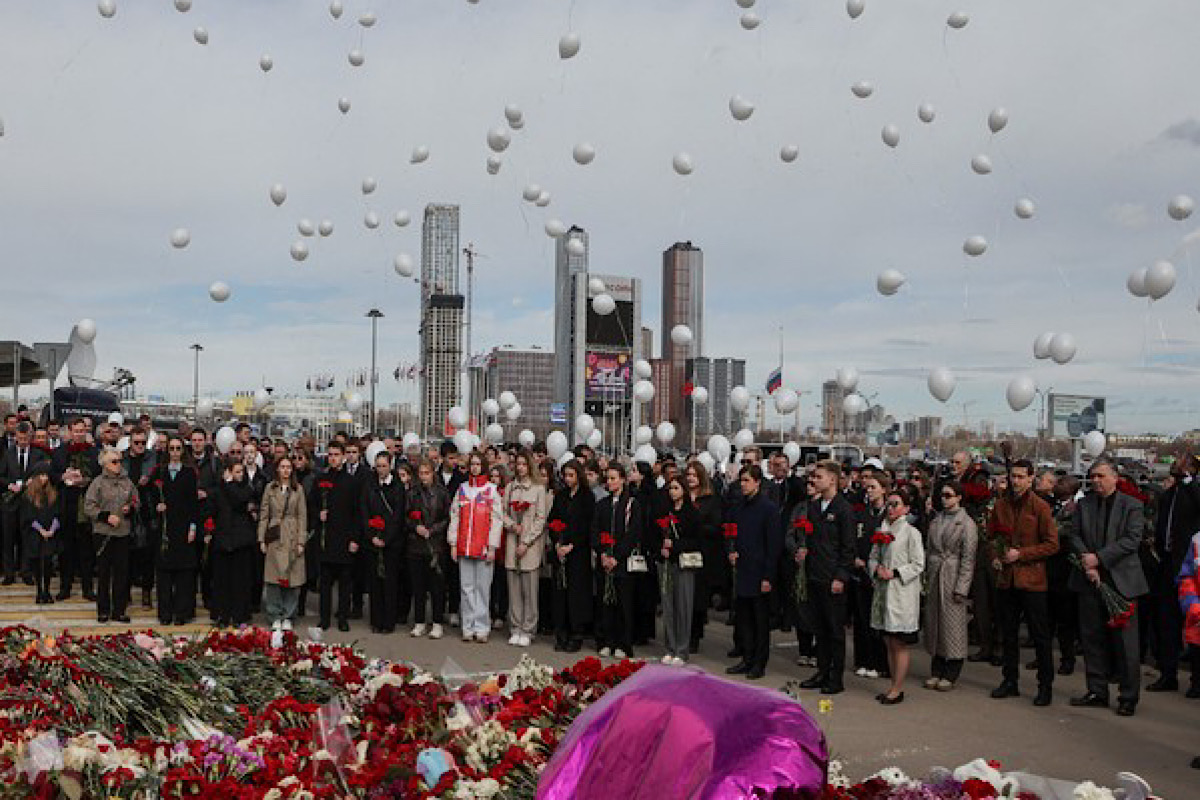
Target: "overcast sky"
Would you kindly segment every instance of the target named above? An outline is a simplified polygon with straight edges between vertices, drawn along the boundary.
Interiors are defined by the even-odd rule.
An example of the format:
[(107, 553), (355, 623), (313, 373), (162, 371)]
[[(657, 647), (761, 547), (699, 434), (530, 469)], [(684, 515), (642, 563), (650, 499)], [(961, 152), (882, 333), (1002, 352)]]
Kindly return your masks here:
[[(1110, 431), (1169, 431), (1198, 427), (1200, 246), (1183, 243), (1200, 220), (1171, 221), (1165, 206), (1178, 193), (1200, 197), (1199, 5), (1193, 0), (1004, 0), (868, 0), (865, 14), (851, 21), (841, 0), (758, 0), (759, 28), (743, 30), (735, 0), (479, 0), (349, 0), (336, 22), (324, 2), (197, 0), (185, 15), (168, 0), (117, 0), (117, 16), (105, 21), (90, 1), (3, 0), (0, 4), (0, 248), (5, 282), (2, 338), (62, 342), (79, 317), (96, 319), (100, 376), (121, 365), (137, 374), (139, 390), (183, 398), (192, 392), (191, 342), (203, 343), (202, 391), (207, 394), (271, 385), (295, 393), (315, 373), (345, 374), (370, 364), (369, 307), (381, 308), (380, 361), (383, 371), (417, 358), (418, 290), (391, 269), (397, 253), (420, 255), (420, 218), (428, 201), (462, 205), (462, 240), (478, 248), (475, 346), (552, 344), (553, 243), (542, 230), (550, 217), (589, 229), (593, 270), (643, 278), (646, 324), (658, 326), (662, 249), (689, 239), (705, 251), (707, 355), (747, 357), (750, 388), (758, 390), (778, 358), (778, 326), (785, 332), (784, 384), (805, 391), (804, 423), (816, 421), (820, 382), (844, 364), (863, 373), (861, 389), (901, 417), (925, 413), (1032, 429), (1038, 404), (1016, 415), (1003, 400), (1008, 380), (1026, 371), (1045, 389), (1108, 396)], [(1175, 291), (1152, 306), (1125, 291), (1129, 272), (1171, 258), (1179, 271)], [(525, 113), (496, 177), (485, 172), (487, 129), (502, 124), (509, 102)], [(1031, 341), (1044, 330), (1071, 332), (1079, 346), (1066, 367), (1032, 359)], [(307, 240), (313, 253), (301, 264), (288, 255), (301, 218), (334, 221), (333, 236)], [(955, 370), (958, 390), (945, 406), (929, 397), (924, 376), (938, 364)], [(875, 276), (887, 267), (903, 271), (909, 283), (893, 298), (876, 293)], [(522, 201), (521, 189), (533, 181), (553, 193), (545, 210)], [(558, 39), (571, 30), (583, 40), (575, 59), (559, 60)], [(757, 106), (749, 121), (736, 122), (727, 107), (735, 93)], [(571, 148), (586, 140), (598, 150), (591, 166), (575, 165)], [(970, 260), (961, 245), (972, 234), (988, 238), (988, 253)], [(689, 152), (696, 171), (685, 179), (671, 171), (672, 155)], [(208, 300), (208, 285), (220, 279), (234, 288), (224, 305)], [(987, 113), (1002, 105), (1010, 125), (992, 136)], [(1034, 219), (1017, 220), (1012, 207), (1023, 196), (1036, 202)], [(168, 239), (178, 226), (191, 230), (191, 246), (175, 251)], [(974, 155), (989, 155), (995, 170), (980, 177), (969, 166)], [(399, 399), (403, 389), (388, 377), (380, 384), (383, 402)], [(880, 138), (885, 124), (898, 125), (901, 143), (892, 150)], [(961, 31), (946, 27), (948, 13), (962, 9), (971, 19)], [(276, 181), (289, 189), (282, 209), (267, 198)], [(795, 164), (781, 162), (778, 151), (791, 143), (800, 149)], [(917, 121), (921, 102), (936, 106), (933, 124)], [(859, 80), (875, 85), (867, 100), (850, 93)], [(408, 163), (417, 145), (431, 149), (426, 164)], [(375, 231), (362, 224), (369, 209), (385, 220)], [(403, 208), (414, 218), (405, 229), (390, 221)], [(370, 30), (356, 22), (369, 9), (379, 17)], [(192, 40), (196, 25), (210, 32), (207, 47)], [(359, 187), (367, 175), (380, 183), (369, 197)], [(347, 62), (356, 47), (366, 56), (362, 68)], [(267, 75), (257, 65), (265, 52), (275, 63)]]

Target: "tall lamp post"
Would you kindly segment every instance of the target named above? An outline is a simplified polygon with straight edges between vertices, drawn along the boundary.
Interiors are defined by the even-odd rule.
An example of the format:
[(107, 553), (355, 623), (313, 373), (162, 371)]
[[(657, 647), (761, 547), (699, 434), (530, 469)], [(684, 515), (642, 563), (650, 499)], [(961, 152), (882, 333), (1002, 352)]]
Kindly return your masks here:
[(193, 343), (190, 347), (194, 352), (194, 381), (193, 404), (193, 419), (198, 420), (198, 399), (199, 377), (199, 357), (204, 348), (199, 343)]
[(376, 426), (377, 419), (376, 398), (376, 382), (377, 330), (377, 321), (385, 315), (374, 307), (365, 316), (371, 319), (372, 337), (370, 384), (370, 395), (371, 411), (370, 428), (373, 435), (377, 433)]

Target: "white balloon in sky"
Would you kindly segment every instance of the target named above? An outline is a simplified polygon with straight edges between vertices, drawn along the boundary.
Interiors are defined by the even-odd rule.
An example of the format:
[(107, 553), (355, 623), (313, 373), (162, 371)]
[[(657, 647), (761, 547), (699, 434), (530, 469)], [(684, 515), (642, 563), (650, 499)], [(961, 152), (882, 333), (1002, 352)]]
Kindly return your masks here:
[(951, 29), (959, 30), (965, 27), (969, 22), (969, 15), (964, 11), (955, 11), (948, 16), (947, 24)]
[(1021, 198), (1016, 203), (1014, 207), (1014, 212), (1018, 218), (1026, 220), (1031, 219), (1035, 213), (1035, 205), (1031, 199), (1027, 198)]
[(310, 219), (304, 218), (297, 223), (298, 232), (305, 237), (310, 237), (314, 235), (316, 231), (314, 223)]
[(649, 361), (644, 359), (637, 359), (634, 363), (633, 371), (635, 376), (639, 379), (649, 379), (653, 373), (653, 368)]
[(575, 256), (582, 256), (586, 254), (586, 247), (582, 239), (575, 237), (571, 237), (566, 244), (566, 249), (569, 254)]
[(178, 228), (173, 230), (170, 236), (170, 242), (173, 247), (177, 249), (186, 248), (190, 243), (191, 238), (190, 233), (186, 228)]
[(399, 275), (406, 278), (411, 277), (414, 273), (414, 260), (408, 253), (401, 253), (396, 256), (394, 260), (394, 270)]
[(740, 16), (740, 25), (746, 30), (755, 30), (761, 23), (761, 19), (758, 14), (751, 12), (746, 12)]
[(492, 444), (501, 444), (504, 440), (504, 429), (502, 425), (496, 421), (487, 425), (485, 429), (485, 439)]
[(260, 410), (268, 405), (270, 401), (270, 393), (264, 388), (260, 388), (255, 391), (253, 398), (253, 404), (256, 410)]
[(615, 311), (615, 299), (610, 295), (606, 293), (595, 296), (592, 300), (592, 308), (595, 313), (601, 316), (607, 316), (611, 314)]
[(985, 237), (981, 235), (974, 235), (969, 237), (964, 241), (963, 250), (967, 255), (974, 257), (982, 255), (988, 249), (988, 243)]
[(992, 133), (998, 133), (1007, 126), (1009, 118), (1007, 110), (1002, 107), (997, 107), (990, 112), (988, 118), (988, 126)]
[(379, 227), (381, 221), (378, 213), (372, 210), (373, 211), (367, 211), (364, 216), (364, 225), (369, 229), (375, 229)]
[(1035, 340), (1033, 344), (1033, 354), (1036, 359), (1042, 360), (1050, 357), (1050, 345), (1056, 334), (1053, 332), (1047, 331), (1039, 335)]
[(1168, 213), (1171, 219), (1178, 221), (1186, 220), (1194, 212), (1195, 204), (1194, 200), (1190, 196), (1181, 194), (1174, 197), (1168, 202)]
[(525, 201), (532, 203), (536, 201), (542, 190), (539, 184), (530, 183), (526, 185), (522, 191), (522, 196)]
[(1175, 267), (1170, 261), (1160, 260), (1154, 263), (1147, 271), (1144, 283), (1148, 296), (1154, 300), (1159, 300), (1168, 295), (1175, 285), (1177, 276)]
[(117, 10), (115, 0), (99, 0), (97, 6), (99, 14), (106, 19), (111, 19), (115, 15)]
[(790, 466), (794, 467), (799, 461), (801, 454), (801, 449), (799, 444), (793, 441), (789, 441), (783, 446), (782, 451), (784, 455), (788, 460)]
[(851, 19), (856, 19), (861, 16), (865, 9), (865, 0), (847, 0), (846, 7), (847, 12)]
[(508, 130), (502, 127), (497, 126), (492, 128), (487, 132), (486, 139), (488, 145), (490, 149), (497, 153), (501, 153), (507, 149), (511, 141), (511, 136)]
[(595, 421), (591, 415), (584, 413), (577, 416), (574, 421), (574, 432), (579, 439), (586, 440), (587, 438), (595, 428)]
[(523, 429), (518, 435), (518, 441), (523, 448), (531, 448), (537, 442), (535, 433), (528, 429)]
[(633, 387), (633, 395), (636, 400), (641, 403), (648, 403), (653, 400), (656, 390), (654, 385), (648, 380), (642, 380), (636, 381)]
[(376, 178), (367, 176), (362, 181), (361, 190), (364, 195), (368, 195), (372, 193), (377, 189), (378, 183)]
[(225, 302), (231, 295), (231, 290), (228, 284), (219, 281), (211, 284), (209, 288), (209, 294), (211, 299), (216, 302)]
[[(588, 295), (593, 297), (607, 291), (606, 286), (602, 278), (597, 277), (591, 277), (588, 281)], [(573, 236), (572, 241), (579, 241), (582, 245), (582, 241), (574, 237)], [(650, 377), (648, 375), (643, 377)]]
[(887, 296), (891, 296), (897, 293), (901, 286), (905, 283), (906, 277), (898, 270), (889, 268), (881, 272), (877, 277), (876, 283), (878, 292), (882, 295)]
[(329, 8), (329, 12), (334, 19), (338, 19), (342, 16), (344, 9), (342, 0), (331, 0)]
[(343, 114), (347, 114), (351, 107), (351, 102), (347, 97), (343, 97), (338, 100), (337, 104), (339, 111)]
[(552, 238), (558, 238), (566, 234), (567, 230), (566, 226), (561, 220), (555, 219), (550, 219), (545, 223), (544, 228), (546, 235)]
[(681, 152), (676, 154), (673, 158), (672, 163), (673, 168), (678, 175), (685, 176), (690, 175), (693, 171), (694, 167), (691, 157), (686, 153)]
[(700, 386), (694, 388), (690, 396), (691, 402), (698, 406), (702, 406), (708, 403), (709, 397), (708, 390), (704, 387)]
[(405, 210), (402, 210), (397, 212), (394, 218), (394, 224), (398, 227), (405, 227), (411, 223), (411, 216), (409, 212)]
[(535, 201), (535, 206), (545, 208), (551, 203), (551, 193), (547, 190), (543, 190)]
[(298, 240), (292, 244), (290, 250), (291, 256), (295, 261), (300, 262), (304, 261), (309, 256), (309, 250), (307, 245), (303, 240)]
[(498, 398), (498, 401), (501, 409), (506, 410), (512, 407), (518, 402), (514, 392), (506, 390), (501, 392)]
[(752, 8), (755, 4), (755, 0), (736, 0), (738, 6), (744, 9), (748, 9)]
[(1099, 457), (1105, 450), (1107, 443), (1105, 434), (1098, 430), (1094, 430), (1087, 433), (1083, 438), (1083, 448), (1086, 453), (1094, 458)]
[(927, 381), (927, 387), (931, 395), (940, 402), (947, 402), (952, 395), (956, 386), (956, 380), (954, 375), (947, 367), (935, 367), (929, 374)]
[(1134, 297), (1146, 297), (1148, 293), (1146, 286), (1146, 280), (1148, 272), (1148, 268), (1139, 268), (1130, 274), (1127, 280), (1127, 289)]
[(334, 225), (332, 221), (324, 218), (318, 225), (318, 233), (323, 237), (328, 237), (334, 232)]
[(509, 123), (520, 122), (523, 118), (523, 112), (516, 104), (509, 104), (505, 106), (504, 112), (506, 119)]
[(655, 436), (659, 443), (665, 446), (669, 445), (674, 439), (676, 435), (676, 428), (670, 421), (663, 421), (658, 424), (655, 429)]
[(918, 106), (917, 114), (920, 121), (927, 124), (932, 123), (936, 116), (936, 109), (932, 104), (924, 103)]
[(736, 411), (740, 413), (746, 411), (750, 402), (750, 394), (746, 387), (740, 385), (735, 387), (730, 391), (729, 398), (730, 406)]
[(733, 95), (729, 101), (729, 110), (734, 119), (738, 121), (744, 121), (750, 118), (755, 109), (754, 104), (739, 95)]
[(600, 448), (603, 442), (603, 429), (597, 428), (587, 437), (586, 444), (594, 450)]
[(754, 444), (754, 435), (752, 431), (747, 428), (741, 428), (734, 435), (732, 443), (739, 451), (743, 451), (750, 447)]
[(1051, 359), (1056, 363), (1061, 365), (1070, 362), (1074, 357), (1077, 351), (1077, 346), (1073, 336), (1067, 333), (1055, 333), (1052, 337), (1048, 348)]
[(427, 161), (430, 155), (429, 147), (424, 145), (418, 145), (413, 150), (410, 156), (410, 163), (417, 164)]
[(461, 406), (456, 405), (449, 408), (447, 415), (447, 420), (451, 426), (457, 429), (464, 428), (468, 425), (468, 415), (465, 409)]
[(575, 162), (580, 165), (588, 165), (594, 160), (596, 153), (595, 147), (591, 143), (583, 142), (574, 146), (572, 155)]
[(680, 324), (674, 326), (670, 332), (670, 337), (673, 344), (679, 347), (685, 347), (691, 344), (693, 340), (693, 331), (686, 325)]
[(873, 84), (868, 81), (860, 81), (852, 85), (851, 90), (856, 97), (863, 99), (868, 98), (873, 94), (874, 88)]
[(859, 376), (858, 370), (851, 366), (846, 366), (838, 369), (836, 373), (836, 380), (839, 386), (844, 390), (848, 392), (854, 392), (858, 386)]
[(525, 127), (525, 122), (523, 116), (514, 121), (509, 121), (509, 127), (513, 130), (521, 130)]
[(989, 175), (992, 171), (992, 163), (989, 157), (983, 154), (980, 154), (973, 157), (971, 161), (971, 167), (974, 172), (979, 175)]
[(85, 345), (92, 344), (97, 336), (97, 327), (95, 322), (89, 318), (85, 318), (78, 321), (74, 327), (74, 333), (81, 343)]
[(1032, 403), (1036, 395), (1037, 389), (1035, 381), (1029, 375), (1022, 375), (1012, 379), (1006, 388), (1006, 399), (1011, 409), (1015, 412), (1022, 411)]
[(264, 73), (268, 72), (272, 69), (274, 64), (272, 56), (268, 54), (264, 54), (260, 57), (259, 64), (260, 68)]
[(546, 439), (546, 446), (549, 457), (557, 461), (569, 449), (569, 443), (565, 434), (561, 431), (556, 430), (550, 432)]
[(358, 21), (361, 26), (365, 28), (371, 28), (377, 23), (377, 17), (375, 13), (371, 11), (368, 11), (361, 14)]
[(888, 147), (893, 148), (898, 146), (900, 139), (900, 132), (898, 126), (892, 124), (888, 124), (882, 129), (881, 136), (882, 140)]
[(202, 418), (211, 418), (215, 404), (212, 398), (199, 398), (196, 405), (197, 409), (197, 415)]
[(581, 47), (581, 40), (579, 34), (573, 33), (568, 33), (561, 37), (558, 44), (558, 51), (561, 59), (569, 59), (574, 57), (579, 51)]
[(846, 396), (842, 402), (842, 409), (845, 414), (851, 416), (857, 416), (867, 411), (868, 405), (867, 401), (860, 394), (852, 393)]
[(718, 463), (725, 462), (729, 457), (732, 451), (732, 446), (728, 438), (721, 434), (714, 434), (708, 439), (706, 450), (709, 455)]
[(641, 445), (650, 443), (653, 439), (654, 433), (653, 429), (647, 425), (641, 425), (636, 429), (634, 439), (636, 445)]
[(780, 159), (785, 163), (793, 163), (798, 157), (800, 149), (797, 145), (792, 144), (783, 146), (780, 151)]
[(207, 45), (209, 41), (209, 34), (206, 28), (202, 27), (194, 28), (193, 37), (196, 42), (201, 45)]
[(500, 412), (500, 406), (497, 400), (493, 398), (486, 398), (481, 405), (481, 410), (484, 415), (488, 417), (496, 417)]
[(799, 405), (799, 396), (793, 389), (784, 389), (775, 393), (774, 398), (775, 407), (777, 412), (782, 415), (787, 415), (793, 413)]
[(232, 427), (226, 425), (218, 429), (214, 435), (214, 444), (219, 453), (223, 455), (227, 454), (236, 440), (236, 433)]
[(365, 55), (360, 49), (354, 48), (348, 54), (348, 60), (352, 67), (361, 67), (365, 61)]
[(637, 447), (633, 455), (633, 460), (635, 463), (640, 462), (652, 465), (657, 462), (658, 455), (656, 450), (650, 443)]
[(502, 159), (498, 155), (492, 154), (487, 157), (485, 164), (487, 173), (490, 175), (497, 175), (503, 165)]

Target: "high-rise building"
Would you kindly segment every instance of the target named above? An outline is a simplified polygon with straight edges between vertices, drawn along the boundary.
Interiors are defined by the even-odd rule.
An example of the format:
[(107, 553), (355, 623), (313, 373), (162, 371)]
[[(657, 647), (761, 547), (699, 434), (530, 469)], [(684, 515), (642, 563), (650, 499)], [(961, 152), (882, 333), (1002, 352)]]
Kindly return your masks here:
[(461, 402), (463, 350), (464, 298), (459, 292), (459, 206), (453, 205), (431, 204), (426, 207), (422, 232), (421, 297), (421, 325), (420, 330), (422, 369), (421, 382), (421, 412), (420, 433), (426, 437), (436, 437), (445, 433), (447, 410)]
[(555, 354), (537, 347), (525, 349), (504, 346), (492, 350), (487, 357), (486, 380), (486, 395), (497, 398), (500, 393), (507, 390), (515, 393), (521, 406), (521, 416), (516, 422), (509, 422), (502, 414), (498, 421), (505, 427), (506, 441), (515, 441), (520, 430), (530, 429), (539, 440), (544, 440), (552, 429), (550, 416), (555, 370)]
[[(574, 294), (575, 276), (581, 274), (587, 277), (589, 258), (589, 240), (587, 232), (578, 226), (572, 226), (565, 235), (556, 239), (555, 256), (555, 288), (554, 351), (557, 356), (555, 367), (553, 390), (553, 401), (569, 408), (573, 398), (572, 386), (573, 362), (571, 355), (575, 352), (577, 331)], [(586, 301), (587, 293), (585, 277), (583, 296)]]
[[(670, 398), (665, 418), (679, 426), (688, 424), (684, 412), (685, 401), (682, 390), (686, 381), (686, 360), (704, 355), (703, 338), (703, 311), (704, 299), (703, 252), (689, 241), (676, 243), (663, 252), (661, 337), (662, 347), (662, 359), (669, 364), (669, 375), (667, 383), (658, 386), (659, 391)], [(677, 325), (685, 325), (692, 331), (692, 342), (682, 347), (673, 343), (671, 332)]]
[[(871, 418), (870, 410), (854, 415), (847, 415), (843, 409), (843, 401), (850, 393), (841, 387), (836, 380), (828, 380), (822, 384), (822, 430), (825, 435), (836, 439), (862, 436), (866, 435), (868, 422)], [(882, 407), (879, 412), (881, 423), (883, 412)]]
[[(568, 423), (581, 413), (589, 413), (603, 433), (605, 447), (624, 450), (630, 446), (639, 411), (632, 398), (633, 363), (639, 357), (641, 321), (641, 281), (636, 278), (578, 273), (574, 274), (570, 296), (572, 348), (564, 354), (556, 352), (556, 375), (561, 372), (561, 361), (568, 360), (570, 393), (566, 417)], [(594, 311), (588, 296), (589, 278), (600, 278), (615, 301), (614, 312), (601, 316)]]
[(662, 358), (649, 359), (652, 369), (650, 380), (656, 389), (654, 398), (647, 406), (647, 417), (642, 421), (652, 427), (663, 421), (667, 421), (669, 417), (671, 400), (668, 389), (670, 381), (671, 364)]
[[(745, 359), (699, 357), (687, 361), (686, 379), (696, 387), (703, 387), (707, 389), (709, 397), (707, 404), (695, 406), (695, 418), (698, 437), (718, 433), (731, 437), (744, 423), (730, 405), (730, 393), (734, 387), (745, 383)], [(685, 403), (684, 413), (690, 425), (692, 417), (692, 404), (690, 398)]]
[(650, 327), (643, 326), (641, 330), (641, 340), (640, 357), (647, 360), (653, 358), (654, 349), (653, 344), (653, 331)]

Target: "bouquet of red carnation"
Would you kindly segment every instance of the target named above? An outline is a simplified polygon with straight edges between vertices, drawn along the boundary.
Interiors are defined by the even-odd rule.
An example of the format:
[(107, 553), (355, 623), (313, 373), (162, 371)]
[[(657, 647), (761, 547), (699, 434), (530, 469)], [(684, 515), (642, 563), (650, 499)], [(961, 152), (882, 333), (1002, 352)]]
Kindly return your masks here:
[[(616, 591), (613, 570), (606, 570), (604, 590), (602, 599), (605, 606), (610, 606), (616, 605), (618, 599)], [(616, 542), (614, 537), (608, 530), (600, 533), (600, 543), (605, 555), (612, 557)]]
[(557, 534), (561, 534), (566, 530), (567, 526), (563, 520), (559, 519), (553, 519), (548, 524), (548, 529)]
[[(560, 519), (554, 519), (547, 522), (547, 527), (551, 532), (551, 544), (556, 548), (561, 542), (561, 538), (567, 527), (566, 522)], [(567, 590), (567, 580), (566, 565), (564, 561), (557, 556), (557, 551), (555, 548), (555, 561), (557, 568), (555, 574), (556, 583), (557, 587), (563, 590)]]
[[(321, 493), (321, 511), (327, 511), (328, 505), (328, 494), (334, 487), (332, 480), (327, 479), (323, 479), (318, 482), (317, 486)], [(326, 524), (323, 519), (320, 523), (321, 532), (320, 547), (323, 554), (326, 547)]]
[[(736, 553), (736, 543), (738, 535), (738, 527), (736, 523), (729, 522), (723, 524), (723, 533), (726, 545), (727, 553), (731, 554)], [(736, 563), (731, 566), (731, 585), (736, 593), (737, 577), (737, 570)]]
[(385, 530), (386, 524), (382, 516), (373, 516), (368, 521), (368, 525), (372, 530), (381, 532)]
[(883, 547), (887, 546), (894, 542), (894, 536), (886, 530), (881, 529), (872, 535), (871, 540), (871, 544)]
[(991, 547), (993, 554), (993, 562), (1000, 564), (996, 571), (1002, 571), (1006, 555), (1012, 539), (1013, 530), (1007, 526), (1003, 525), (995, 525), (992, 529), (992, 535)]
[[(807, 538), (813, 534), (814, 530), (813, 524), (806, 515), (802, 515), (793, 520), (793, 528), (801, 534), (798, 544), (798, 550), (807, 553), (808, 547)], [(801, 563), (798, 567), (796, 575), (795, 598), (798, 606), (808, 601), (808, 592), (806, 563)]]
[(510, 501), (510, 508), (516, 512), (522, 513), (528, 510), (532, 505), (531, 501), (517, 500)]
[(419, 508), (409, 511), (408, 516), (409, 519), (415, 522), (420, 523), (422, 519), (422, 512)]
[[(1116, 588), (1102, 581), (1096, 587), (1100, 594), (1108, 616), (1106, 624), (1110, 629), (1119, 630), (1126, 628), (1137, 612), (1137, 602), (1124, 597)], [(1072, 553), (1068, 557), (1069, 564), (1087, 574), (1082, 562), (1077, 554)]]
[[(386, 577), (386, 571), (383, 548), (376, 548), (376, 574), (378, 578), (383, 579)], [(386, 524), (382, 516), (373, 516), (368, 521), (368, 526), (371, 530), (375, 531), (377, 536), (385, 530)]]

